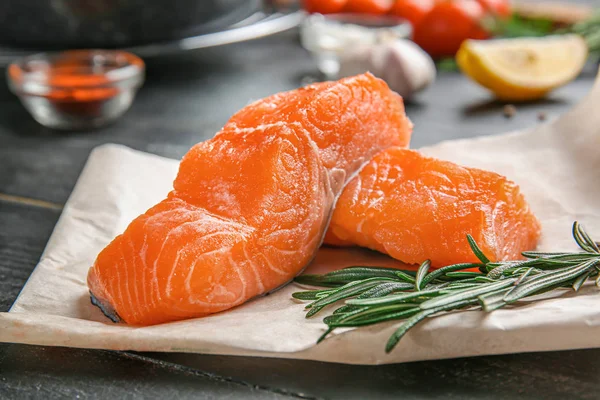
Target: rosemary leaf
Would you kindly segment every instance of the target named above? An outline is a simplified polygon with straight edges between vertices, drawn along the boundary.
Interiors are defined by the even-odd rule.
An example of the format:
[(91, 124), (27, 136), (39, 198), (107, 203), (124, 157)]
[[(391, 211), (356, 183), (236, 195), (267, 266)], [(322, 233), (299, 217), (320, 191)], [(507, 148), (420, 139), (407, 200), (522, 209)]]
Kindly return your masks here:
[(382, 277), (393, 278), (397, 277), (397, 273), (399, 270), (394, 268), (380, 267), (366, 267), (359, 266), (355, 267), (349, 267), (341, 269), (342, 270), (332, 271), (324, 276), (330, 281), (345, 280), (353, 278), (352, 280), (363, 279), (375, 277)]
[[(344, 285), (328, 290), (331, 290), (330, 295), (337, 293), (341, 291), (344, 291), (361, 284), (364, 281), (360, 280), (359, 280), (357, 281), (350, 282)], [(312, 308), (314, 304), (315, 305), (318, 300), (322, 299), (323, 298), (317, 295), (316, 294), (316, 298), (314, 302), (307, 305), (305, 308)]]
[(485, 264), (485, 271), (482, 271), (482, 273), (486, 273), (490, 271), (495, 268), (500, 267), (506, 264), (513, 264), (517, 262), (515, 261), (507, 261), (503, 262), (492, 262)]
[(415, 282), (415, 278), (409, 274), (403, 271), (398, 270), (397, 272), (396, 270), (396, 276), (401, 280), (407, 283), (414, 284)]
[(506, 303), (503, 299), (508, 290), (505, 288), (500, 290), (482, 295), (478, 297), (482, 307), (485, 312), (490, 312), (494, 310), (498, 309), (506, 305)]
[(547, 252), (527, 251), (522, 251), (521, 255), (527, 258), (539, 258), (556, 255), (561, 255), (566, 254), (568, 253), (551, 253)]
[(385, 350), (387, 354), (392, 351), (399, 341), (406, 333), (411, 328), (430, 315), (443, 311), (462, 308), (476, 303), (478, 301), (470, 299), (441, 305), (435, 308), (430, 308), (422, 311), (406, 320), (392, 335), (387, 342)]
[(334, 329), (335, 328), (329, 327), (318, 339), (316, 343), (318, 344), (324, 340)]
[(589, 272), (585, 273), (578, 277), (572, 285), (572, 287), (575, 292), (579, 291), (579, 290), (581, 287), (590, 276), (593, 272), (594, 271), (587, 271)]
[(473, 252), (478, 259), (484, 264), (486, 264), (490, 262), (490, 261), (479, 247), (473, 238), (469, 233), (467, 237), (468, 242)]
[[(522, 283), (532, 272), (533, 271), (533, 266), (528, 269), (520, 275), (514, 283), (512, 288), (511, 288), (507, 291), (504, 292), (504, 296), (502, 297), (502, 301), (505, 305), (506, 304), (506, 300), (505, 302), (504, 298), (514, 291), (518, 285)], [(487, 307), (490, 308), (491, 310), (491, 307)]]
[(590, 258), (598, 257), (598, 253), (544, 253), (526, 252), (521, 253), (526, 257), (531, 258), (535, 258), (539, 259), (541, 263), (549, 260), (564, 261), (573, 261), (571, 262), (584, 261)]
[(464, 279), (466, 280), (457, 281), (453, 281), (448, 284), (445, 288), (446, 289), (452, 290), (461, 289), (472, 287), (479, 287), (480, 283), (475, 281), (474, 279)]
[(483, 302), (483, 303), (482, 307), (485, 312), (491, 312), (506, 306), (507, 303), (500, 298), (501, 299), (495, 298), (494, 297), (493, 301)]
[(473, 278), (474, 281), (478, 281), (476, 280), (480, 278), (485, 278), (485, 276), (480, 272), (460, 271), (458, 272), (448, 272), (445, 276), (458, 280), (467, 279)]
[(311, 309), (307, 314), (307, 318), (314, 315), (324, 307), (328, 305), (344, 299), (361, 293), (381, 283), (389, 278), (369, 278), (362, 281), (359, 281), (355, 284), (349, 284), (335, 291), (328, 296), (320, 299), (311, 304)]
[[(523, 266), (527, 261), (523, 261), (525, 262), (517, 263), (507, 263), (494, 268), (488, 272), (487, 277), (491, 279), (499, 279), (504, 273), (505, 272), (515, 268), (519, 268)], [(538, 261), (536, 260), (528, 260), (531, 261)]]
[(355, 310), (363, 307), (351, 305), (344, 305), (333, 311), (333, 315), (334, 314), (346, 313), (351, 312)]
[(324, 275), (301, 275), (294, 280), (299, 283), (312, 285), (323, 286), (323, 284), (334, 284), (338, 285), (369, 278), (388, 278), (397, 279), (399, 270), (393, 268), (375, 267), (348, 267), (343, 269), (331, 272)]
[(580, 224), (576, 221), (574, 223), (574, 227), (576, 226), (579, 236), (589, 247), (591, 250), (597, 253), (600, 253), (600, 250), (597, 244), (590, 237)]
[(516, 282), (515, 281), (514, 286), (516, 286), (518, 285), (531, 274), (534, 270), (534, 268), (532, 267), (530, 267), (520, 275)]
[(332, 290), (311, 290), (309, 291), (305, 291), (292, 293), (292, 297), (296, 299), (303, 300), (315, 300), (319, 299), (319, 294), (327, 294), (332, 292)]
[(484, 294), (496, 291), (497, 290), (511, 286), (517, 279), (513, 278), (493, 283), (483, 284), (478, 288), (468, 289), (434, 298), (435, 299), (428, 300), (420, 304), (420, 308), (423, 310), (434, 309), (453, 303), (472, 299)]
[(412, 303), (404, 303), (400, 304), (385, 305), (377, 307), (365, 308), (352, 313), (347, 314), (340, 317), (334, 323), (344, 323), (349, 322), (355, 320), (361, 320), (365, 321), (382, 315), (391, 312), (398, 311), (402, 311), (410, 309), (418, 310), (418, 304)]
[(333, 283), (324, 281), (323, 276), (319, 275), (313, 275), (307, 274), (305, 275), (301, 275), (294, 278), (294, 282), (305, 285), (325, 287), (338, 287), (344, 284), (342, 283)]
[(406, 290), (414, 288), (415, 287), (411, 284), (403, 282), (387, 282), (378, 285), (364, 292), (357, 297), (357, 299), (369, 298), (382, 297), (397, 291)]
[(346, 304), (362, 306), (370, 306), (377, 305), (392, 304), (409, 300), (415, 300), (416, 298), (433, 296), (438, 295), (441, 289), (437, 289), (425, 291), (413, 292), (391, 295), (380, 298), (368, 299), (353, 299), (346, 301)]
[(306, 315), (305, 314), (305, 318), (309, 318), (321, 311), (325, 306), (310, 306), (312, 307), (307, 306), (306, 309), (310, 308)]
[(343, 313), (333, 314), (324, 318), (323, 321), (324, 323), (329, 325), (334, 323), (341, 322), (346, 320), (352, 316), (369, 310), (366, 306), (361, 308), (355, 309), (355, 310), (347, 313)]
[(478, 268), (485, 265), (484, 264), (464, 263), (456, 264), (444, 267), (431, 272), (422, 280), (423, 287), (438, 278), (452, 272), (460, 271), (465, 269)]
[(576, 220), (573, 224), (572, 229), (572, 234), (577, 244), (584, 250), (590, 252), (595, 252), (594, 247), (590, 246), (585, 239), (581, 234), (582, 230), (579, 223)]
[(556, 271), (544, 273), (536, 276), (529, 281), (518, 286), (504, 297), (504, 301), (510, 304), (524, 297), (535, 293), (548, 287), (568, 281), (577, 278), (580, 274), (584, 273), (593, 268), (600, 262), (600, 260), (593, 259), (576, 266)]
[(427, 274), (431, 265), (431, 264), (430, 260), (425, 260), (419, 267), (416, 274), (415, 281), (415, 290), (420, 291), (423, 285), (422, 284), (423, 279)]
[(383, 313), (375, 316), (371, 318), (366, 318), (343, 323), (339, 322), (333, 323), (329, 326), (335, 328), (344, 327), (355, 327), (366, 326), (380, 323), (395, 320), (399, 320), (411, 317), (421, 311), (418, 307), (414, 307), (414, 308), (402, 310), (396, 312), (388, 313)]
[(554, 269), (558, 267), (571, 266), (575, 262), (585, 261), (588, 258), (578, 258), (574, 260), (565, 260), (549, 257), (542, 259), (529, 259), (524, 261), (512, 262), (508, 262), (490, 270), (487, 277), (493, 279), (498, 279), (502, 276), (522, 268), (535, 267), (546, 270), (550, 269)]

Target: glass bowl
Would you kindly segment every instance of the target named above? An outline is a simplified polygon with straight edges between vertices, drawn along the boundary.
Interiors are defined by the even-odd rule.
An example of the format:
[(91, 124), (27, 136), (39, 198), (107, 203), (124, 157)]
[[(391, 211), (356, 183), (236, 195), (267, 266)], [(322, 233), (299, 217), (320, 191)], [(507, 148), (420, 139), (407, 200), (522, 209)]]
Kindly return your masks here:
[(56, 129), (83, 129), (99, 127), (113, 121), (122, 115), (130, 106), (139, 88), (143, 83), (145, 67), (143, 62), (139, 57), (123, 51), (109, 50), (73, 50), (57, 53), (43, 53), (26, 57), (11, 64), (7, 70), (7, 77), (10, 89), (15, 93), (36, 121), (45, 126)]
[(308, 50), (316, 60), (319, 70), (329, 78), (336, 78), (340, 68), (340, 61), (346, 54), (357, 51), (360, 47), (368, 47), (394, 40), (411, 37), (412, 29), (410, 22), (400, 18), (386, 15), (380, 16), (361, 14), (345, 14), (313, 14), (306, 18), (301, 26), (300, 33), (301, 42), (304, 48)]

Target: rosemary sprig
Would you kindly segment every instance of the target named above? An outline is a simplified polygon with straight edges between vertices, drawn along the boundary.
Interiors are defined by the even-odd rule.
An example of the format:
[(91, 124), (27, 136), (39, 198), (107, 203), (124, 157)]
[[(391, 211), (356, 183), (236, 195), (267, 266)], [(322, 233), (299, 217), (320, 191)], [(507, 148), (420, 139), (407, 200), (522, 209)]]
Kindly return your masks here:
[(557, 28), (554, 22), (548, 19), (537, 19), (525, 18), (515, 15), (507, 20), (495, 18), (487, 18), (482, 21), (484, 28), (494, 36), (506, 38), (531, 37), (538, 37), (556, 34), (578, 34), (584, 38), (588, 46), (590, 53), (596, 54), (600, 53), (600, 12), (596, 12), (586, 20), (561, 28)]
[(557, 33), (575, 33), (581, 35), (586, 41), (588, 45), (589, 49), (591, 53), (598, 53), (600, 50), (600, 13), (596, 12), (596, 13), (586, 20), (575, 24), (565, 30)]
[(586, 281), (593, 280), (600, 287), (600, 245), (589, 236), (579, 223), (574, 222), (572, 236), (582, 252), (563, 252), (553, 253), (528, 251), (522, 253), (524, 260), (491, 262), (471, 236), (467, 235), (468, 244), (481, 263), (464, 263), (447, 266), (430, 272), (429, 259), (422, 263), (416, 272), (412, 271), (377, 267), (351, 267), (321, 275), (306, 275), (296, 278), (296, 282), (308, 285), (326, 287), (328, 289), (300, 291), (293, 294), (294, 299), (312, 301), (306, 306), (308, 318), (315, 315), (331, 305), (343, 301), (345, 302), (322, 321), (329, 327), (318, 341), (325, 339), (331, 332), (340, 327), (358, 327), (396, 320), (404, 321), (390, 338), (386, 346), (386, 352), (391, 352), (409, 329), (428, 317), (444, 312), (467, 309), (491, 312), (529, 297), (560, 288), (578, 291)]

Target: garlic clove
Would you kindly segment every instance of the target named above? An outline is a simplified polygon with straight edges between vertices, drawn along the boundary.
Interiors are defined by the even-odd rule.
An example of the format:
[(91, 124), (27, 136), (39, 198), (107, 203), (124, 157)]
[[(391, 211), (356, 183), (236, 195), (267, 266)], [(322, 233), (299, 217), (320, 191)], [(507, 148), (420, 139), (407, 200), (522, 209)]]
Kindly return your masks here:
[(408, 99), (431, 84), (435, 80), (436, 74), (435, 64), (429, 55), (413, 42), (404, 38), (369, 47), (362, 46), (355, 49), (346, 51), (340, 59), (339, 77), (355, 75), (368, 71), (387, 82), (391, 89)]
[(392, 90), (394, 90), (405, 98), (409, 98), (414, 94), (424, 89), (432, 83), (436, 77), (436, 70), (434, 62), (428, 54), (412, 41), (403, 39), (377, 46), (372, 49), (371, 55), (373, 70), (377, 71), (375, 75), (380, 77), (386, 81)]

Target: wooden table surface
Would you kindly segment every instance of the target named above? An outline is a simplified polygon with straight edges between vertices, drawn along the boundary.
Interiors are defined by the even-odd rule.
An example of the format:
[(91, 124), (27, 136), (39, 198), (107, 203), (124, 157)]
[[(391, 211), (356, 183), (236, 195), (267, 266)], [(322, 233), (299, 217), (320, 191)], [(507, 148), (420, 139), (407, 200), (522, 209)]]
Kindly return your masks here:
[[(519, 399), (540, 398), (551, 399), (600, 398), (600, 350), (588, 350), (497, 356), (364, 367), (289, 360), (176, 354), (148, 354), (0, 344), (0, 399), (39, 398), (268, 398), (370, 398)], [(3, 83), (0, 87), (0, 311), (7, 311), (36, 264), (90, 151), (102, 143), (120, 143), (138, 149), (174, 158), (180, 158), (192, 144), (212, 136), (234, 112), (252, 100), (299, 86), (303, 78), (314, 73), (314, 64), (298, 44), (293, 34), (284, 34), (259, 41), (149, 62), (147, 81), (129, 112), (112, 126), (97, 131), (68, 133), (53, 132), (35, 123)], [(449, 139), (496, 134), (537, 124), (540, 111), (552, 119), (569, 109), (588, 92), (595, 76), (595, 65), (590, 65), (578, 80), (559, 90), (543, 102), (518, 106), (516, 115), (509, 119), (502, 115), (503, 104), (491, 100), (487, 93), (456, 72), (441, 72), (434, 85), (407, 105), (408, 114), (415, 124), (413, 146), (418, 147)]]

